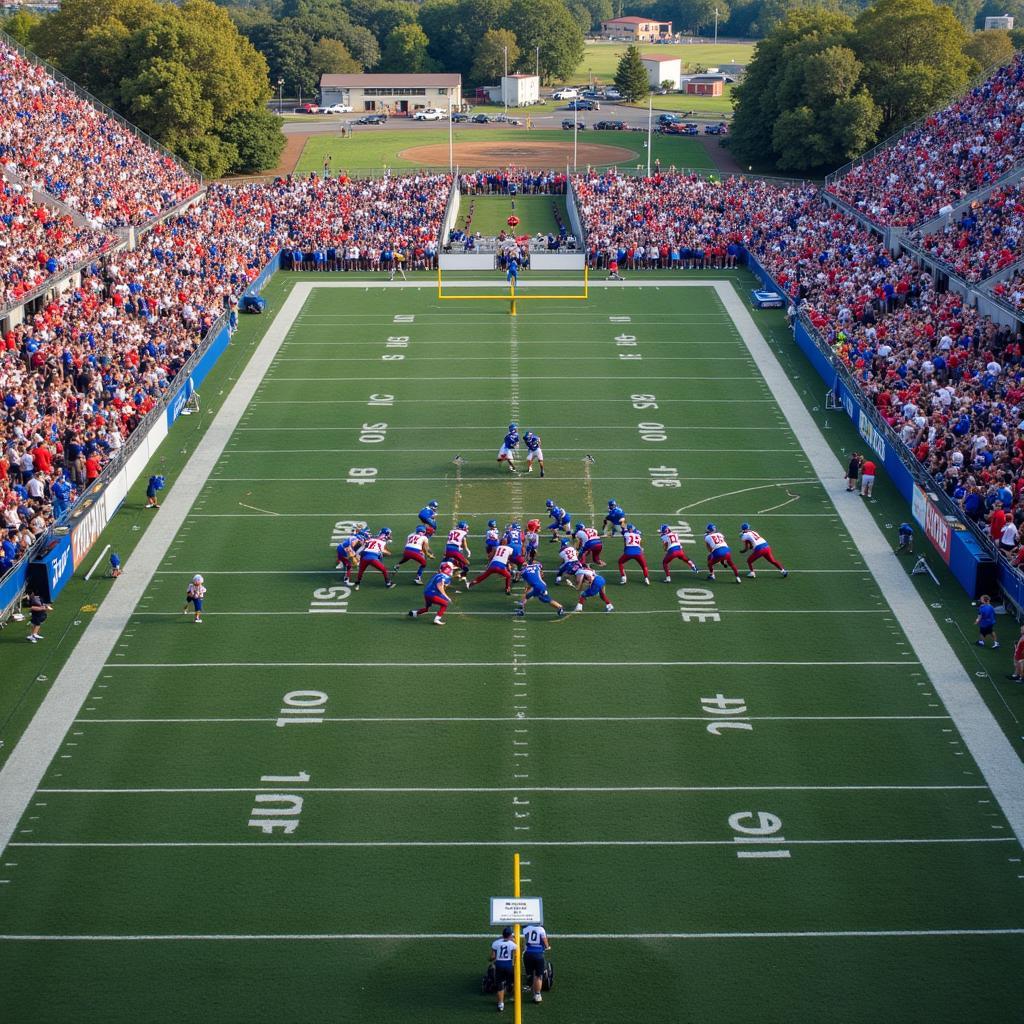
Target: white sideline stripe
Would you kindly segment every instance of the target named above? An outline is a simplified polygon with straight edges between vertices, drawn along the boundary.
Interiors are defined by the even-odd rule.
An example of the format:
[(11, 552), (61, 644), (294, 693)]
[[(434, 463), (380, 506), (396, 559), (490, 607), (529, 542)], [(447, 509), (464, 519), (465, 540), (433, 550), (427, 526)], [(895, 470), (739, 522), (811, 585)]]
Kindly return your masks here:
[(1015, 752), (900, 563), (893, 558), (891, 546), (863, 503), (850, 501), (837, 469), (840, 465), (771, 348), (760, 333), (747, 308), (732, 285), (724, 282), (714, 285), (720, 299), (735, 322), (744, 341), (813, 468), (818, 475), (890, 608), (900, 609), (901, 624), (914, 651), (1012, 827), (1018, 842), (1024, 846), (1024, 763)]
[(0, 771), (0, 853), (7, 845), (70, 726), (74, 722), (137, 604), (142, 600), (159, 565), (164, 563), (173, 539), (183, 525), (206, 480), (211, 476), (232, 434), (286, 336), (287, 330), (307, 299), (312, 285), (298, 283), (279, 311), (162, 504), (161, 515), (151, 522), (132, 555), (132, 571), (121, 578), (117, 587), (111, 588), (79, 639), (72, 654)]
[[(316, 722), (349, 723), (431, 723), (528, 722), (532, 723), (555, 722), (699, 722), (704, 723), (722, 720), (705, 716), (542, 716), (519, 719), (512, 716), (454, 717), (423, 716), (419, 717), (317, 717)], [(949, 721), (948, 715), (848, 715), (844, 716), (742, 716), (739, 720), (749, 722), (763, 722), (782, 721), (788, 722), (879, 721)], [(78, 718), (75, 723), (108, 724), (185, 724), (228, 723), (272, 723), (278, 721), (277, 716), (267, 717), (114, 718)]]
[[(436, 939), (481, 941), (493, 939), (494, 932), (472, 933), (455, 932), (439, 933), (410, 933), (210, 933), (180, 934), (0, 934), (0, 942), (143, 942), (266, 941), (416, 941)], [(552, 933), (558, 942), (607, 940), (620, 941), (766, 939), (807, 938), (814, 939), (841, 938), (920, 938), (1005, 936), (1024, 934), (1024, 928), (993, 928), (987, 929), (858, 930), (750, 932), (662, 932), (640, 933)]]
[[(631, 786), (609, 787), (323, 787), (302, 786), (302, 792), (357, 794), (427, 794), (437, 795), (471, 793), (702, 793), (737, 792), (797, 792), (936, 791), (987, 790), (987, 785), (864, 785), (722, 786)], [(281, 787), (227, 787), (181, 788), (156, 787), (142, 788), (40, 788), (38, 793), (108, 795), (131, 794), (224, 794), (274, 792)]]
[[(366, 453), (365, 446), (361, 448), (306, 448), (244, 449), (235, 448), (225, 453), (225, 457), (237, 454), (287, 454), (310, 453)], [(657, 452), (688, 453), (698, 452), (703, 453), (796, 453), (800, 450), (794, 446), (786, 448), (762, 449), (708, 448), (658, 448)], [(557, 452), (607, 453), (650, 453), (651, 448), (638, 448), (618, 447), (614, 448), (559, 448)], [(403, 453), (401, 454), (445, 453), (454, 454), (454, 448), (441, 449), (423, 448), (405, 449), (387, 448), (388, 454)], [(484, 449), (461, 449), (461, 453), (476, 454), (487, 454), (494, 458), (495, 448)], [(778, 478), (752, 477), (745, 477), (741, 479), (764, 480), (772, 480)], [(711, 479), (683, 476), (683, 480)]]
[[(102, 849), (175, 848), (246, 848), (266, 850), (281, 848), (499, 848), (538, 847), (546, 848), (723, 847), (735, 848), (735, 840), (670, 840), (648, 839), (612, 840), (512, 840), (275, 840), (268, 842), (259, 840), (211, 841), (13, 841), (7, 845), (11, 848), (79, 848)], [(953, 837), (852, 839), (823, 839), (785, 840), (785, 846), (909, 846), (1016, 843), (1014, 836)]]
[[(338, 519), (338, 512), (281, 513), (271, 512), (260, 513), (189, 513), (188, 519), (207, 518), (261, 518), (275, 520), (287, 518), (323, 518)], [(835, 519), (835, 512), (805, 513), (771, 512), (762, 512), (757, 515), (757, 519), (772, 518), (826, 518)], [(748, 510), (741, 512), (715, 512), (719, 518), (742, 518), (751, 514)], [(631, 518), (658, 518), (676, 513), (635, 513)], [(462, 516), (494, 514), (494, 510), (488, 510), (488, 513), (461, 511)], [(390, 512), (376, 512), (375, 516), (403, 514)], [(390, 480), (385, 476), (378, 476), (377, 480), (384, 481)], [(431, 478), (436, 485), (437, 478)], [(481, 482), (493, 483), (493, 480)]]
[[(245, 570), (203, 570), (204, 576), (263, 575), (336, 575), (338, 569), (331, 567), (321, 569), (301, 570), (275, 570), (271, 569)], [(863, 575), (869, 572), (866, 568), (856, 569), (801, 569), (789, 568), (789, 575), (824, 574), (858, 574)], [(183, 572), (179, 570), (165, 570), (156, 570), (156, 575), (165, 575), (182, 576)], [(735, 610), (730, 609), (730, 614)]]
[[(414, 662), (366, 662), (344, 661), (314, 662), (214, 662), (144, 663), (108, 662), (103, 667), (107, 669), (166, 669), (199, 668), (300, 668), (305, 669), (328, 668), (425, 668), (513, 668), (519, 663), (511, 661), (491, 662), (418, 661)], [(576, 668), (603, 667), (728, 667), (800, 666), (807, 667), (902, 666), (915, 665), (916, 661), (890, 660), (886, 661), (618, 661), (593, 662), (573, 661), (531, 661), (531, 667), (553, 667)]]

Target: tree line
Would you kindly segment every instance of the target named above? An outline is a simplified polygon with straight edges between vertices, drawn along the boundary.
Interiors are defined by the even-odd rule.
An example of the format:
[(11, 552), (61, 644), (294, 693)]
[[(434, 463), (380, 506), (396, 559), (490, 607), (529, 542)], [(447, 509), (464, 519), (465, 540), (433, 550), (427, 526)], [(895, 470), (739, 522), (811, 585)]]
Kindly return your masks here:
[(936, 109), (966, 90), (970, 81), (991, 67), (1013, 59), (1016, 32), (994, 31), (969, 33), (952, 7), (926, 0), (880, 0), (853, 17), (842, 11), (817, 6), (793, 11), (759, 44), (743, 81), (732, 90), (735, 112), (729, 148), (741, 163), (786, 173), (813, 174), (839, 167), (907, 124)]

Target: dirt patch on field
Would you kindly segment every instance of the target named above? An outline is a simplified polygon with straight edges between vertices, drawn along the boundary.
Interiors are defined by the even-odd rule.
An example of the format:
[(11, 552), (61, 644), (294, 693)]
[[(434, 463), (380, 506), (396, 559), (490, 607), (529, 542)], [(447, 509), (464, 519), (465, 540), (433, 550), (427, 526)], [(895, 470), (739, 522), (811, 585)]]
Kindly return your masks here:
[[(454, 158), (457, 165), (466, 169), (514, 166), (541, 169), (564, 167), (572, 159), (573, 147), (571, 142), (496, 141), (491, 143), (483, 142), (459, 142), (454, 144)], [(579, 142), (577, 149), (577, 165), (633, 164), (641, 160), (633, 150), (617, 146)], [(448, 165), (449, 155), (448, 144), (416, 146), (402, 150), (398, 155), (403, 159), (424, 166)]]

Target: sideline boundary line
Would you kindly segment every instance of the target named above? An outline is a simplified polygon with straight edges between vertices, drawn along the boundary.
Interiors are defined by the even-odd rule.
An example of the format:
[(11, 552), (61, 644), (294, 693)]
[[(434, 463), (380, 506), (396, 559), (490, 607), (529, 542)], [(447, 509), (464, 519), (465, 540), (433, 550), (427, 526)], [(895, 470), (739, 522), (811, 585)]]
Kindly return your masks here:
[(314, 285), (299, 281), (291, 291), (177, 479), (176, 484), (163, 503), (160, 516), (151, 521), (132, 556), (132, 569), (107, 594), (0, 772), (0, 854), (6, 848), (31, 799), (110, 656), (131, 615), (140, 602), (207, 481), (211, 477), (229, 441)]
[(851, 504), (844, 486), (840, 486), (839, 462), (731, 282), (714, 282), (713, 286), (736, 326), (800, 445), (891, 609), (899, 608), (904, 631), (916, 657), (922, 665), (1013, 830), (1019, 843), (1024, 847), (1024, 764), (1015, 752), (900, 563), (893, 558), (892, 549), (866, 507), (860, 501)]

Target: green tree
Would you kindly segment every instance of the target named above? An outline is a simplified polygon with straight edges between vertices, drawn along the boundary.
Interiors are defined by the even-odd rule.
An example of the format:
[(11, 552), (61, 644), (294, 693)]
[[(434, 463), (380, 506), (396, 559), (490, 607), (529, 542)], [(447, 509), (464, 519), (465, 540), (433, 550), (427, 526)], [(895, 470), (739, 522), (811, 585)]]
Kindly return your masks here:
[(470, 81), (476, 84), (496, 83), (504, 73), (505, 61), (505, 47), (509, 56), (507, 65), (510, 71), (514, 70), (520, 58), (520, 51), (515, 34), (507, 29), (491, 29), (481, 37), (470, 73)]
[(515, 35), (522, 52), (527, 55), (539, 51), (539, 68), (542, 81), (565, 80), (573, 75), (583, 58), (584, 52), (584, 41), (581, 29), (561, 0), (530, 0), (510, 7), (502, 27), (509, 28)]
[(640, 52), (637, 46), (631, 44), (619, 60), (614, 79), (615, 85), (625, 100), (635, 102), (647, 96), (649, 92), (649, 82), (647, 72), (641, 60)]
[(725, 0), (678, 0), (673, 6), (672, 20), (677, 24), (673, 26), (694, 34), (709, 26), (713, 27), (715, 22), (715, 10), (718, 9), (720, 24), (729, 18), (729, 8)]
[(864, 86), (864, 67), (850, 47), (854, 34), (854, 24), (846, 14), (807, 9), (795, 11), (759, 45), (744, 80), (734, 91), (735, 112), (731, 148), (741, 162), (761, 164), (767, 159), (786, 172), (804, 172), (831, 168), (854, 157), (875, 140), (882, 115)]
[(381, 52), (377, 39), (369, 29), (351, 23), (336, 37), (342, 41), (355, 59), (367, 70), (375, 68), (380, 62)]
[(340, 40), (324, 38), (316, 41), (310, 49), (309, 65), (315, 80), (315, 88), (318, 88), (320, 77), (324, 74), (335, 74), (358, 73), (363, 70), (360, 64)]
[(380, 68), (385, 71), (417, 73), (434, 71), (436, 67), (428, 52), (429, 40), (421, 27), (415, 22), (407, 22), (397, 26), (388, 34), (382, 49)]
[(44, 19), (41, 15), (23, 8), (0, 22), (0, 28), (22, 46), (31, 47), (33, 34), (42, 24)]
[(610, 20), (613, 16), (613, 9), (612, 0), (581, 0), (582, 4), (587, 8), (590, 13), (590, 30), (599, 30), (600, 26), (603, 21)]
[(883, 132), (888, 133), (942, 105), (966, 87), (971, 64), (964, 52), (967, 34), (951, 9), (928, 0), (879, 0), (875, 5), (864, 10), (856, 19), (853, 48), (864, 65), (865, 83), (870, 94), (883, 113)]
[(426, 0), (419, 11), (419, 21), (429, 40), (429, 53), (441, 69), (469, 76), (479, 41), (488, 30), (498, 28), (511, 28), (507, 21), (511, 0)]
[(1013, 60), (1015, 46), (1011, 40), (1009, 32), (1004, 30), (984, 30), (971, 33), (964, 47), (964, 52), (972, 62), (971, 75), (977, 75), (993, 67), (1008, 64)]
[(236, 113), (227, 121), (221, 134), (224, 141), (235, 148), (237, 156), (232, 166), (233, 170), (243, 173), (255, 173), (276, 167), (286, 142), (279, 119), (265, 108), (256, 108)]
[(393, 30), (401, 25), (417, 23), (418, 5), (404, 0), (347, 0), (346, 9), (352, 21), (356, 24), (369, 29), (382, 44)]

